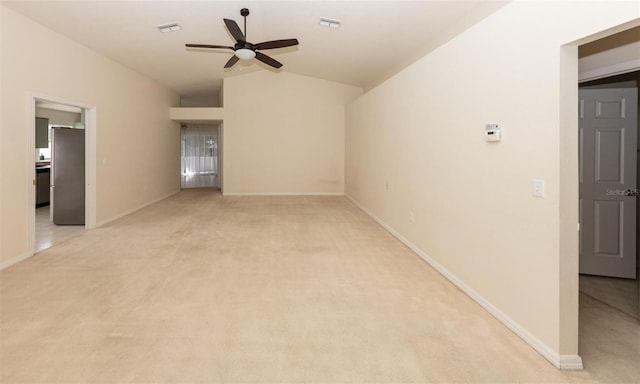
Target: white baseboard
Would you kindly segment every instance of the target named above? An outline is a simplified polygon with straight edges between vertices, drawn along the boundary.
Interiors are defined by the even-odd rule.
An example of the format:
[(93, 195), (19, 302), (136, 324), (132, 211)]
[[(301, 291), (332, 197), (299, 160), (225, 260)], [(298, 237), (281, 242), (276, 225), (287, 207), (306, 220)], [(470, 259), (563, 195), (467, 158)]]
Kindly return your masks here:
[(153, 200), (145, 203), (135, 208), (128, 210), (127, 211), (110, 218), (97, 223), (96, 227), (100, 227), (130, 214), (148, 206), (157, 202), (165, 199), (171, 196), (180, 192), (180, 189), (178, 189), (160, 197)]
[(546, 359), (557, 368), (569, 370), (583, 370), (582, 359), (577, 355), (560, 355), (555, 351), (483, 297), (477, 292), (449, 271), (388, 225), (366, 208), (359, 204), (354, 198), (347, 194), (345, 195), (348, 199), (380, 225), (394, 236), (451, 282), (465, 293), (514, 333), (522, 339)]
[(16, 264), (25, 260), (33, 256), (35, 254), (30, 254), (26, 252), (0, 263), (0, 270), (2, 270)]
[(344, 192), (224, 192), (223, 195), (226, 196), (344, 196)]
[(576, 355), (560, 355), (559, 362), (560, 360), (560, 364), (559, 368), (563, 370), (582, 370), (584, 369), (582, 360), (580, 356)]

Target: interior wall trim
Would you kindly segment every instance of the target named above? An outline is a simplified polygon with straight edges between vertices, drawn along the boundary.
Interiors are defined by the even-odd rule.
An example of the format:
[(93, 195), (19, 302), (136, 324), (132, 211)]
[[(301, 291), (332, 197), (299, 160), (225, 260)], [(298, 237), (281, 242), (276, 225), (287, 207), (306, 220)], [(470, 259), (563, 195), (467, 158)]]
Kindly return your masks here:
[(344, 192), (254, 192), (223, 192), (223, 196), (345, 196)]
[(0, 271), (4, 269), (14, 265), (27, 259), (36, 254), (34, 254), (27, 252), (25, 252), (21, 254), (5, 261), (0, 263)]
[(438, 263), (415, 245), (405, 238), (366, 208), (350, 195), (344, 194), (348, 199), (360, 209), (415, 253), (447, 279), (471, 298), (510, 330), (518, 336), (553, 365), (557, 368), (565, 370), (583, 370), (582, 359), (577, 355), (561, 355), (531, 333), (525, 328), (511, 318), (448, 270)]
[(577, 355), (560, 355), (560, 369), (567, 370), (583, 370), (583, 365), (581, 357)]
[(150, 205), (165, 199), (180, 192), (180, 189), (178, 189), (153, 200), (145, 203), (139, 206), (126, 211), (115, 216), (102, 221), (98, 223), (96, 227), (100, 227), (130, 214), (146, 207)]

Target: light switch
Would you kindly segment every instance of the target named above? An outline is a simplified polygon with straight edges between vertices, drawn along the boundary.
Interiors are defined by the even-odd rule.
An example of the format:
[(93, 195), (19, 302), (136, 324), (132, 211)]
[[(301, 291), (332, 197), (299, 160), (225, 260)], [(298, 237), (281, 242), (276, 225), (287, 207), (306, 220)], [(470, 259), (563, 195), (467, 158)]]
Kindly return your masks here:
[(545, 189), (544, 180), (534, 179), (532, 181), (532, 195), (537, 197), (541, 197), (544, 198), (545, 194)]

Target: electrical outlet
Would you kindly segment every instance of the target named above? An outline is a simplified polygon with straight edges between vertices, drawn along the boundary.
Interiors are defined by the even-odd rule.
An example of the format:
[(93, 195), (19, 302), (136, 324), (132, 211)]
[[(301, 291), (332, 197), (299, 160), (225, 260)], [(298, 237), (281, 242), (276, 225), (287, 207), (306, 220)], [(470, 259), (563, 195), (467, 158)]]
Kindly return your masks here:
[(386, 181), (385, 186), (386, 190), (389, 190), (389, 183), (390, 182)]
[(412, 224), (415, 220), (415, 217), (414, 212), (409, 212), (409, 220)]

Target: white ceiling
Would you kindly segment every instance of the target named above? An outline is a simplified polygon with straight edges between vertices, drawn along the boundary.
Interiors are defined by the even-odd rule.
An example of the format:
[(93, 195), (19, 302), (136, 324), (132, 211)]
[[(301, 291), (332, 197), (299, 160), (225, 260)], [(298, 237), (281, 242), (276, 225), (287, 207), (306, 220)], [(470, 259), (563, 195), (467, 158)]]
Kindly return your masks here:
[[(263, 51), (284, 64), (283, 71), (369, 88), (434, 47), (442, 38), (466, 29), (473, 21), (485, 16), (504, 5), (504, 1), (475, 1), (459, 0), (437, 1), (254, 1), (167, 1), (149, 0), (127, 1), (104, 0), (100, 1), (44, 1), (2, 0), (2, 4), (64, 35), (164, 84), (182, 96), (217, 95), (223, 78), (268, 67), (255, 60), (240, 62), (233, 68), (224, 70), (223, 66), (233, 53), (228, 50), (194, 50), (184, 48), (185, 43), (233, 45), (232, 38), (223, 24), (222, 18), (233, 18), (242, 27), (241, 7), (249, 8), (251, 12), (247, 19), (247, 39), (254, 43), (277, 39), (298, 38), (300, 46)], [(343, 21), (340, 29), (321, 27), (318, 23), (321, 16)], [(171, 33), (160, 33), (155, 26), (178, 22), (184, 29)]]

